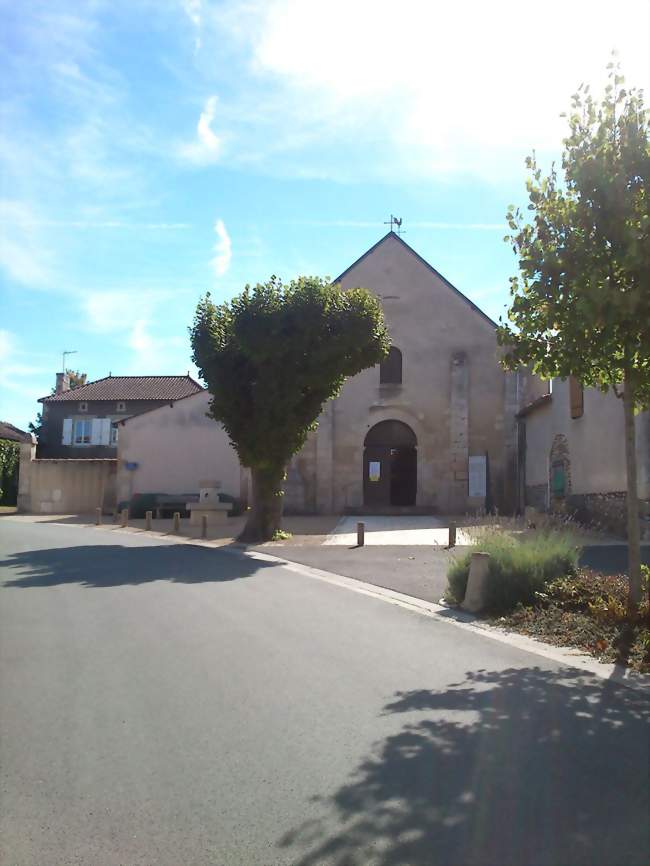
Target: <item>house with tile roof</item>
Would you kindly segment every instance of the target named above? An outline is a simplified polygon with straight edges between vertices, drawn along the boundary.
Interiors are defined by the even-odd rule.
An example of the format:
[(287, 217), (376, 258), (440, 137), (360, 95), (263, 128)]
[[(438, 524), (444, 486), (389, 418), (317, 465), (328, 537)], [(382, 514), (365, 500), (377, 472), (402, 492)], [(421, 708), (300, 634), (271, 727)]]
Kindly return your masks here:
[(172, 405), (175, 401), (203, 390), (201, 385), (189, 376), (108, 376), (72, 389), (67, 374), (58, 373), (54, 393), (39, 400), (42, 405), (42, 427), (38, 443), (38, 458), (116, 458), (117, 454), (118, 421), (164, 405)]

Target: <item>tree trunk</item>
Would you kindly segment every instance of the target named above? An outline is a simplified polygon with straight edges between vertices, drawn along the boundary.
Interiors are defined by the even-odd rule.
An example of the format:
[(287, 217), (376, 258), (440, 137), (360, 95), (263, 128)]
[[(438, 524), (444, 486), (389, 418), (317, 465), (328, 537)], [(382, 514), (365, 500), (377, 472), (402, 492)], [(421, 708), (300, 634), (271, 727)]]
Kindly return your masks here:
[(625, 444), (627, 479), (628, 556), (629, 589), (628, 602), (628, 609), (633, 612), (638, 606), (641, 600), (642, 591), (640, 557), (639, 503), (638, 498), (636, 452), (635, 422), (634, 413), (634, 393), (632, 384), (626, 376), (623, 399), (625, 419)]
[(252, 486), (252, 507), (245, 526), (238, 540), (248, 543), (257, 543), (271, 540), (275, 532), (281, 528), (283, 501), (283, 490), (284, 470), (274, 470), (251, 468)]

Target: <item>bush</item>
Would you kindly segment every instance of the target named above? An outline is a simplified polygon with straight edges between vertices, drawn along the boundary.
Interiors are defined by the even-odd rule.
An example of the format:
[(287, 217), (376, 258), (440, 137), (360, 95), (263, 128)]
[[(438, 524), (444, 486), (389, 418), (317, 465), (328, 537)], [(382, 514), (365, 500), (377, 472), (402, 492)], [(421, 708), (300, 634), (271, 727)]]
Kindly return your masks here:
[(650, 672), (650, 607), (647, 597), (634, 613), (627, 612), (628, 581), (625, 575), (606, 575), (580, 568), (574, 576), (555, 579), (546, 584), (542, 591), (537, 592), (534, 603), (529, 606), (518, 606), (513, 612), (496, 619), (498, 625), (561, 646), (574, 646), (591, 653), (602, 660), (626, 665), (637, 671)]
[(0, 505), (15, 505), (17, 497), (20, 448), (17, 442), (1, 439), (0, 442)]
[(519, 540), (500, 532), (488, 532), (476, 541), (470, 549), (454, 558), (449, 567), (447, 597), (450, 602), (459, 603), (465, 598), (471, 555), (476, 552), (484, 552), (490, 555), (486, 593), (486, 607), (491, 613), (512, 610), (518, 603), (529, 604), (548, 582), (563, 576), (574, 574), (578, 563), (579, 549), (571, 533), (552, 530)]

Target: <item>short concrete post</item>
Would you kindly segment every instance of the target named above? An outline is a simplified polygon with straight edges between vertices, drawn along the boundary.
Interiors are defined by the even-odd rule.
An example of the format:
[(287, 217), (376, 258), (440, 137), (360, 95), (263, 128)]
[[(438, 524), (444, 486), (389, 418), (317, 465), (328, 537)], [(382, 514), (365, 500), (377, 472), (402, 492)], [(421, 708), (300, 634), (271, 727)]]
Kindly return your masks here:
[(145, 530), (147, 531), (151, 531), (152, 527), (152, 518), (153, 512), (151, 511), (146, 511), (145, 514)]
[(451, 523), (449, 525), (448, 548), (452, 548), (456, 546), (456, 538), (457, 528), (455, 524)]
[(364, 546), (365, 542), (365, 522), (357, 522), (357, 546), (359, 547)]
[(205, 539), (207, 536), (207, 532), (208, 524), (207, 515), (201, 515), (201, 537)]
[(484, 609), (486, 603), (486, 589), (489, 566), (490, 554), (482, 552), (472, 553), (471, 559), (465, 597), (461, 607), (472, 614)]
[(124, 508), (121, 512), (121, 527), (125, 528), (128, 524), (128, 519), (129, 513), (128, 508)]
[(180, 513), (178, 512), (174, 512), (173, 515), (173, 532), (178, 533), (180, 529)]
[(102, 521), (102, 511), (101, 507), (97, 507), (95, 510), (95, 524), (97, 525), (101, 525)]

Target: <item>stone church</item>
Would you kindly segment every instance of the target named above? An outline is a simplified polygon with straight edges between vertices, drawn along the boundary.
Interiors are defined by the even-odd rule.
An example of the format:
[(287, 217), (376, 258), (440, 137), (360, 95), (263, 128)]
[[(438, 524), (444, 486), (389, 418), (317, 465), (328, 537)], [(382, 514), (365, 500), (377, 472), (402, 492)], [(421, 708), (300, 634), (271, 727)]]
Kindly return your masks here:
[(530, 398), (534, 383), (520, 374), (506, 373), (500, 365), (494, 322), (411, 248), (392, 230), (337, 278), (343, 288), (368, 287), (380, 297), (393, 346), (386, 361), (348, 380), (337, 398), (329, 402), (319, 420), (319, 427), (293, 461), (287, 477), (286, 508), (298, 511), (328, 513), (409, 508), (453, 514), (486, 506), (511, 511), (516, 507), (517, 411)]
[[(380, 297), (392, 342), (391, 352), (383, 363), (348, 380), (337, 398), (327, 403), (316, 430), (289, 466), (285, 492), (285, 511), (297, 513), (391, 512), (410, 511), (460, 513), (486, 507), (511, 512), (517, 507), (517, 411), (537, 396), (535, 389), (543, 385), (524, 375), (505, 372), (500, 365), (494, 323), (392, 230), (337, 278), (343, 288), (366, 287)], [(248, 471), (241, 470), (223, 429), (205, 415), (210, 395), (202, 392), (119, 423), (118, 498), (127, 499), (134, 492), (160, 491), (186, 493), (198, 490), (200, 479), (221, 479), (224, 491), (248, 500)], [(125, 473), (126, 464), (138, 469)]]

